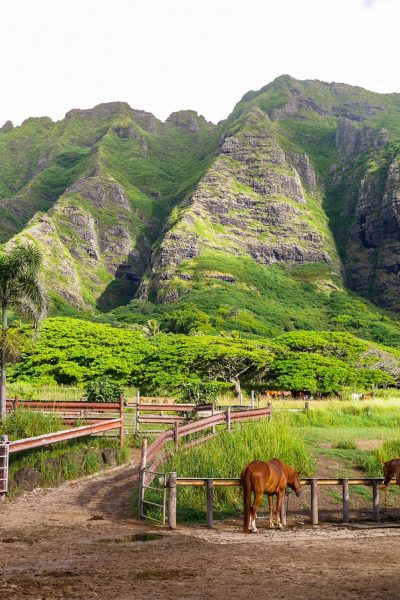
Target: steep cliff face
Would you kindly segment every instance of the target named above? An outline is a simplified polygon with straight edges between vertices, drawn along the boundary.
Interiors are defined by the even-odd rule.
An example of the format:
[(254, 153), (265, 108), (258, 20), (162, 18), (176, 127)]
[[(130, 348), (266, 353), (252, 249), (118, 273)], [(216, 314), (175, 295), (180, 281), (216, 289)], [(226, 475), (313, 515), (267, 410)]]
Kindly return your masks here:
[[(102, 104), (90, 110), (72, 110), (57, 124), (47, 118), (27, 120), (20, 128), (7, 123), (0, 129), (0, 243), (17, 236), (34, 238), (46, 254), (46, 285), (54, 298), (80, 308), (110, 309), (137, 297), (165, 304), (196, 301), (210, 311), (225, 310), (225, 305), (246, 306), (249, 313), (255, 296), (282, 304), (276, 290), (297, 289), (299, 294), (313, 294), (324, 301), (346, 286), (386, 308), (399, 310), (400, 100), (399, 94), (380, 95), (346, 85), (297, 80), (285, 75), (258, 91), (246, 94), (227, 119), (216, 127), (191, 110), (173, 112), (165, 123), (146, 111), (133, 109), (125, 103)], [(302, 326), (295, 314), (281, 306), (278, 320), (284, 318), (287, 328)], [(307, 312), (306, 327), (318, 318), (319, 298), (311, 316)], [(268, 319), (268, 303), (259, 308), (259, 319)]]
[[(197, 180), (210, 159), (215, 146), (215, 127), (193, 112), (189, 113), (192, 125), (196, 121), (196, 128), (182, 126), (185, 117), (177, 113), (168, 123), (162, 123), (149, 113), (132, 109), (124, 103), (111, 103), (98, 106), (90, 110), (71, 110), (61, 123), (33, 119), (13, 131), (3, 132), (4, 165), (13, 147), (20, 164), (27, 153), (26, 170), (18, 169), (20, 181), (15, 180), (12, 188), (5, 169), (0, 176), (0, 186), (9, 191), (9, 197), (0, 200), (2, 219), (0, 230), (3, 240), (7, 240), (15, 231), (22, 230), (18, 236), (34, 239), (42, 248), (46, 257), (45, 283), (52, 297), (82, 309), (97, 307), (104, 309), (127, 303), (135, 294), (148, 263), (151, 245), (156, 240), (171, 209)], [(35, 152), (29, 152), (35, 145)]]
[[(74, 306), (83, 309), (97, 304), (100, 308), (108, 308), (128, 301), (134, 295), (147, 264), (150, 241), (135, 224), (134, 207), (127, 197), (121, 186), (111, 178), (99, 174), (81, 180), (70, 186), (52, 208), (45, 214), (37, 215), (24, 231), (22, 235), (35, 241), (41, 248), (45, 257), (45, 284), (50, 291)], [(151, 221), (147, 228), (151, 232)]]
[[(152, 262), (151, 281), (147, 289), (151, 297), (156, 297), (158, 301), (172, 302), (188, 292), (193, 275), (194, 263), (199, 255), (227, 255), (248, 257), (263, 265), (282, 263), (289, 265), (323, 262), (333, 267), (338, 263), (332, 239), (320, 206), (315, 174), (307, 156), (294, 154), (285, 155), (277, 140), (275, 129), (268, 116), (256, 107), (252, 107), (225, 131), (221, 140), (220, 154), (214, 161), (185, 205), (175, 214), (175, 218), (155, 253)], [(234, 278), (229, 272), (216, 273), (213, 278)]]
[(347, 278), (352, 288), (360, 293), (368, 295), (381, 306), (400, 311), (399, 292), (400, 288), (400, 157), (384, 162), (383, 166), (375, 171), (365, 173), (365, 177), (361, 181), (356, 192), (356, 200), (354, 214), (354, 222), (350, 229), (346, 250), (345, 261)]

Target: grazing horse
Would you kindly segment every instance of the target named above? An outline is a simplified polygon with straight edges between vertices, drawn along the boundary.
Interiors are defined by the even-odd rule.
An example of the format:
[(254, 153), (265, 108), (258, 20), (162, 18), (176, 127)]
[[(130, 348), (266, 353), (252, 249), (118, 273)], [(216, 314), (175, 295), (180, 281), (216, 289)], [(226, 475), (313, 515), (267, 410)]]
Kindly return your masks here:
[[(258, 508), (262, 501), (263, 493), (268, 495), (270, 515), (269, 526), (274, 528), (273, 515), (273, 496), (277, 495), (276, 506), (276, 521), (277, 527), (281, 529), (280, 513), (283, 499), (287, 485), (295, 491), (297, 496), (300, 496), (301, 490), (299, 474), (295, 469), (276, 459), (266, 462), (256, 460), (246, 466), (241, 475), (241, 484), (243, 489), (244, 507), (244, 533), (256, 532), (256, 517)], [(251, 494), (253, 490), (255, 497), (253, 505), (251, 505)]]
[(384, 486), (388, 486), (392, 478), (395, 477), (396, 479), (396, 483), (400, 485), (400, 459), (394, 459), (384, 463)]

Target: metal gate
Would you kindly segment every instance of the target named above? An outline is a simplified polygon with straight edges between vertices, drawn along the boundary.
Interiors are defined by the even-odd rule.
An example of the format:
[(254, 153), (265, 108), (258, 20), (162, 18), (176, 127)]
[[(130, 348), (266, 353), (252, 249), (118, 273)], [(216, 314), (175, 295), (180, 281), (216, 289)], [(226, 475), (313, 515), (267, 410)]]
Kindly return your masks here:
[[(167, 485), (166, 474), (164, 473), (143, 469), (140, 476), (139, 499), (139, 519), (149, 519), (161, 523), (165, 526), (166, 518), (166, 513)], [(145, 507), (152, 507), (160, 511), (160, 516), (154, 516), (149, 514)], [(153, 496), (160, 497), (160, 502), (156, 502), (154, 498), (150, 500), (146, 498), (146, 491), (151, 489)]]
[(6, 494), (8, 490), (8, 478), (9, 456), (9, 447), (8, 440), (7, 436), (0, 436), (0, 501), (4, 499)]

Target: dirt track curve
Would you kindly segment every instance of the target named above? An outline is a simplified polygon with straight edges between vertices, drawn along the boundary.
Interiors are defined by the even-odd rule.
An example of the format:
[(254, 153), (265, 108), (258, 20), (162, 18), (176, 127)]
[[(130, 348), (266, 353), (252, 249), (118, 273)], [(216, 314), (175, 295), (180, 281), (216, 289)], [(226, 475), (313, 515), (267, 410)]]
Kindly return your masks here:
[(400, 547), (400, 529), (361, 530), (357, 531), (330, 526), (313, 529), (305, 524), (299, 526), (289, 518), (289, 528), (283, 532), (267, 530), (263, 521), (258, 534), (245, 536), (240, 531), (238, 522), (226, 523), (211, 531), (201, 528), (180, 528), (175, 532), (166, 532), (160, 540), (145, 542), (115, 541), (152, 528), (130, 518), (131, 494), (137, 479), (137, 467), (125, 466), (51, 490), (41, 490), (29, 493), (0, 507), (0, 597), (15, 600), (91, 599), (96, 598), (107, 600), (163, 599), (288, 598), (325, 600), (359, 598), (398, 599), (400, 595), (397, 573)]

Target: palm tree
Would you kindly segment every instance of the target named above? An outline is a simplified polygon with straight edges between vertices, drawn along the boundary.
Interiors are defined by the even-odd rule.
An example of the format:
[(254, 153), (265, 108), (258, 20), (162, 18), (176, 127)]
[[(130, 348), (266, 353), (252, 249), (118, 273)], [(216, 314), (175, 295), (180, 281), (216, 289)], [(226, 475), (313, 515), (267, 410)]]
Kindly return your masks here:
[(160, 323), (155, 319), (151, 319), (147, 321), (146, 325), (143, 326), (143, 331), (146, 337), (152, 337), (156, 335), (160, 332)]
[(6, 363), (9, 358), (16, 355), (15, 345), (8, 333), (8, 318), (10, 309), (36, 327), (44, 314), (46, 305), (44, 292), (38, 280), (39, 275), (42, 265), (42, 254), (36, 246), (30, 243), (17, 243), (8, 252), (0, 250), (0, 297), (2, 321), (1, 340), (1, 371), (0, 394), (0, 421), (4, 420), (6, 412)]

